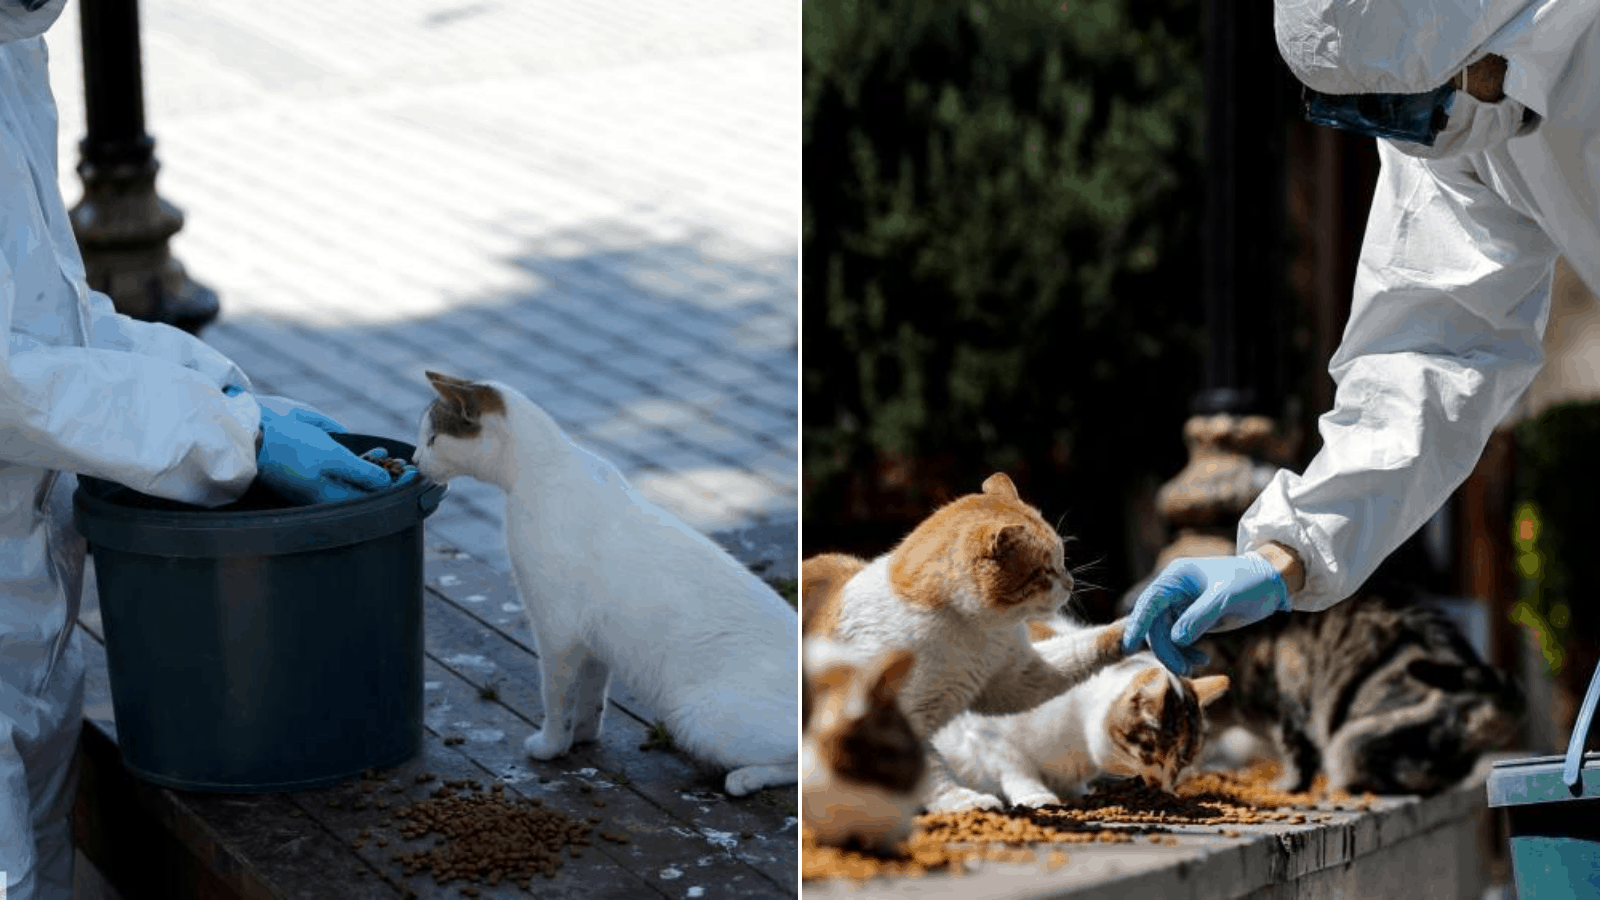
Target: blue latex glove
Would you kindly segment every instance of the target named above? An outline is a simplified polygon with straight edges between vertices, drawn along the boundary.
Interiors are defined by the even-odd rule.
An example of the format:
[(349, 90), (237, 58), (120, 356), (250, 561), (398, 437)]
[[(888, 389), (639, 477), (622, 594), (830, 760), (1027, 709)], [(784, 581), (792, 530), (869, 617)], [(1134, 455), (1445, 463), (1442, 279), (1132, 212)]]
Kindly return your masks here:
[(1288, 589), (1272, 563), (1253, 551), (1240, 556), (1175, 559), (1142, 592), (1131, 613), (1123, 640), (1123, 652), (1133, 652), (1147, 637), (1153, 654), (1168, 668), (1180, 675), (1188, 675), (1207, 661), (1204, 654), (1187, 646), (1209, 631), (1238, 628), (1291, 608)]
[[(392, 486), (397, 487), (408, 483), (417, 479), (420, 475), (415, 465), (407, 463), (401, 476), (393, 481)], [(371, 461), (388, 457), (388, 451), (380, 446), (361, 454), (360, 458)]]
[[(301, 505), (309, 505), (355, 498), (392, 485), (392, 480), (384, 469), (359, 457), (332, 439), (328, 433), (343, 433), (347, 430), (336, 421), (313, 410), (276, 398), (259, 398), (260, 402), (262, 441), (257, 460), (258, 478), (286, 499)], [(243, 390), (237, 385), (229, 385), (223, 393), (234, 397)]]

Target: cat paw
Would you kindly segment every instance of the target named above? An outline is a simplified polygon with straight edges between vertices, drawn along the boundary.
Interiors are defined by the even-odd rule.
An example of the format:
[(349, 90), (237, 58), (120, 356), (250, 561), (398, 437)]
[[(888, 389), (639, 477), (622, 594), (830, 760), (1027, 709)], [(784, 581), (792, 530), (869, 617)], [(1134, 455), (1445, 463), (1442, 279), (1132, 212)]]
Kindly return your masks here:
[(993, 795), (958, 787), (946, 791), (926, 804), (927, 812), (958, 812), (977, 809), (985, 809), (998, 811), (1004, 809), (1004, 803)]
[(570, 749), (570, 742), (564, 743), (558, 743), (554, 740), (547, 737), (545, 731), (542, 729), (526, 739), (523, 746), (526, 753), (531, 757), (538, 760), (550, 760), (566, 754)]
[(1041, 791), (1034, 793), (1028, 793), (1017, 796), (1011, 798), (1013, 805), (1034, 808), (1050, 805), (1058, 805), (1061, 801), (1056, 795), (1048, 791)]
[(725, 778), (724, 787), (726, 794), (735, 797), (743, 797), (770, 786), (793, 784), (795, 780), (793, 765), (788, 766), (749, 766), (730, 771)]
[(573, 739), (574, 743), (595, 742), (599, 740), (602, 727), (602, 722), (599, 718), (591, 722), (581, 722), (575, 727)]

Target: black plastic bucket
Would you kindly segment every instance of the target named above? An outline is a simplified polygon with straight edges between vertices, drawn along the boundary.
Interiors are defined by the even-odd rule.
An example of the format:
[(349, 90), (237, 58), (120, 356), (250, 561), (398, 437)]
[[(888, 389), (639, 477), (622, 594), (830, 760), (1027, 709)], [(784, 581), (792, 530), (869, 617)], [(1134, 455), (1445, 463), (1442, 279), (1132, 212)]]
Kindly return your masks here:
[(1506, 808), (1516, 894), (1522, 900), (1600, 897), (1600, 753), (1583, 754), (1600, 696), (1600, 669), (1594, 672), (1569, 743), (1567, 754), (1495, 763), (1487, 784), (1489, 806)]
[[(291, 507), (257, 486), (230, 506), (207, 509), (155, 498), (103, 480), (81, 477), (74, 501), (76, 526), (90, 543), (97, 577), (118, 740), (128, 769), (155, 784), (195, 791), (261, 792), (299, 790), (332, 784), (366, 769), (403, 763), (421, 749), (423, 697), (423, 520), (438, 506), (446, 488), (425, 479), (357, 499), (307, 507)], [(394, 457), (410, 459), (412, 445), (371, 436), (335, 434), (334, 438), (359, 454), (381, 445)]]

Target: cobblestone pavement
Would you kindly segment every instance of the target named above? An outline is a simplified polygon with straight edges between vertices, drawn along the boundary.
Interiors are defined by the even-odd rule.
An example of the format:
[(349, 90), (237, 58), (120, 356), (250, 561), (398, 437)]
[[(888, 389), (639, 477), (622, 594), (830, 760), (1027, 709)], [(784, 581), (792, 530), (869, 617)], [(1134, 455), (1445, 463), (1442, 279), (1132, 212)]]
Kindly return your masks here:
[[(220, 4), (194, 0), (146, 0), (141, 4), (147, 122), (162, 168), (157, 187), (188, 219), (172, 248), (193, 275), (222, 295), (223, 317), (202, 336), (238, 362), (264, 390), (313, 403), (353, 430), (411, 441), (430, 394), (422, 370), (504, 381), (542, 405), (577, 439), (616, 462), (643, 492), (705, 532), (766, 525), (793, 529), (797, 514), (797, 261), (799, 206), (799, 6), (789, 0), (589, 3), (391, 1), (384, 4)], [(428, 525), (431, 542), (452, 544), (505, 571), (500, 498), (494, 488), (461, 478)], [(49, 33), (52, 79), (61, 114), (62, 188), (71, 205), (82, 193), (74, 168), (84, 127), (76, 3)]]

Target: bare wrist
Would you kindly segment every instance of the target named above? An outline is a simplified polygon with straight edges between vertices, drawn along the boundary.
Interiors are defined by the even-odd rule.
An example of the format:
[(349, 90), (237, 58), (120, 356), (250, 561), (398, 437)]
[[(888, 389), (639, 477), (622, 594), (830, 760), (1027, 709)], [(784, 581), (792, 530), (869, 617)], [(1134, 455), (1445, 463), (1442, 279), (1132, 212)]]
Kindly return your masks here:
[(1497, 102), (1504, 98), (1503, 83), (1508, 62), (1502, 57), (1490, 54), (1463, 70), (1460, 79), (1461, 89), (1482, 102)]
[(1305, 578), (1304, 566), (1298, 553), (1294, 549), (1273, 540), (1255, 549), (1279, 572), (1291, 596), (1304, 588)]

